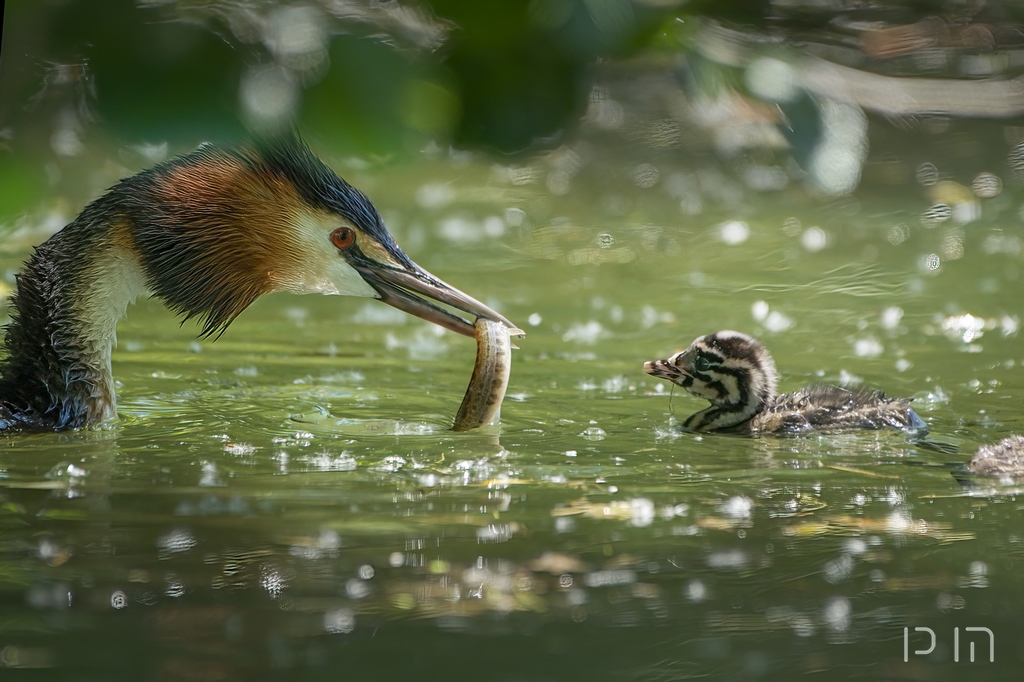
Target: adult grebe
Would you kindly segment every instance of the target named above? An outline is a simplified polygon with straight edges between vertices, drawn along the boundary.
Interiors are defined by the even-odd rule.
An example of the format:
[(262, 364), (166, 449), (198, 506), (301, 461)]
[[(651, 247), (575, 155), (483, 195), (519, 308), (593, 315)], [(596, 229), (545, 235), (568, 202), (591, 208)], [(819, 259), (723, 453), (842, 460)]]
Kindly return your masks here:
[(840, 430), (850, 428), (878, 428), (890, 426), (906, 429), (926, 429), (926, 424), (911, 408), (907, 399), (888, 398), (883, 392), (864, 389), (852, 390), (830, 385), (809, 386), (793, 393), (777, 395), (778, 374), (772, 356), (756, 339), (736, 331), (720, 331), (697, 339), (689, 348), (669, 358), (646, 362), (643, 369), (648, 373), (681, 386), (688, 392), (711, 402), (711, 407), (690, 416), (683, 424), (684, 428), (694, 431), (726, 431), (756, 433), (797, 433), (810, 430)]
[(412, 262), (395, 243), (370, 200), (327, 167), (297, 136), (290, 135), (240, 148), (207, 146), (120, 181), (81, 212), (80, 216), (37, 248), (18, 276), (5, 341), (7, 355), (0, 363), (0, 428), (57, 430), (82, 427), (115, 418), (117, 406), (110, 361), (117, 323), (130, 303), (141, 294), (152, 294), (185, 319), (198, 318), (205, 336), (218, 335), (256, 298), (273, 291), (370, 296), (463, 335), (474, 336), (474, 324), (420, 297), (424, 296), (475, 316), (515, 325), (489, 307), (441, 281)]

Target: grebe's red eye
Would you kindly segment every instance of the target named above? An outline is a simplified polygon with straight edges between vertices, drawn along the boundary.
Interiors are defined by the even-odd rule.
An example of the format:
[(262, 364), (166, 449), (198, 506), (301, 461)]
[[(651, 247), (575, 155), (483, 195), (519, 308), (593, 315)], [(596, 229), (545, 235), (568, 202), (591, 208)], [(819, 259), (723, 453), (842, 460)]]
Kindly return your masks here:
[(334, 230), (331, 234), (331, 240), (334, 246), (340, 249), (346, 249), (352, 246), (355, 241), (355, 234), (354, 230), (348, 227), (341, 227)]

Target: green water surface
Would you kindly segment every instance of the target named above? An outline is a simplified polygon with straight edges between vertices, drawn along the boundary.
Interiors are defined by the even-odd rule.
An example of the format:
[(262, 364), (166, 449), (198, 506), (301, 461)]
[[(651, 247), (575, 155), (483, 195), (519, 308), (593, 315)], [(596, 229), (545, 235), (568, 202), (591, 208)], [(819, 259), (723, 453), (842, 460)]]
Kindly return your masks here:
[[(1015, 488), (987, 480), (965, 487), (950, 473), (981, 445), (1024, 430), (1024, 351), (1020, 344), (1022, 229), (1013, 192), (979, 202), (981, 217), (967, 224), (922, 222), (926, 194), (824, 201), (797, 190), (694, 203), (694, 179), (663, 172), (652, 188), (641, 189), (625, 175), (603, 183), (583, 176), (567, 195), (547, 191), (544, 165), (511, 167), (463, 159), (347, 174), (375, 200), (399, 243), (420, 265), (506, 314), (529, 334), (519, 344), (500, 426), (458, 435), (448, 430), (473, 366), (474, 343), (366, 299), (278, 294), (256, 302), (217, 342), (202, 340), (154, 301), (139, 301), (120, 325), (113, 365), (119, 388), (119, 424), (86, 432), (0, 436), (0, 665), (15, 679), (135, 680), (370, 679), (604, 680), (779, 679), (809, 675), (861, 679), (1014, 679), (1023, 660), (1024, 514)], [(857, 382), (909, 397), (945, 450), (924, 447), (893, 431), (759, 439), (681, 433), (674, 423), (705, 405), (645, 375), (640, 367), (718, 329), (738, 329), (761, 337), (775, 355), (786, 391), (814, 382)], [(6, 241), (0, 261), (8, 283), (40, 233)], [(966, 627), (987, 627), (996, 635), (994, 664), (982, 635)], [(932, 628), (937, 646), (927, 655), (928, 636), (914, 627)]]

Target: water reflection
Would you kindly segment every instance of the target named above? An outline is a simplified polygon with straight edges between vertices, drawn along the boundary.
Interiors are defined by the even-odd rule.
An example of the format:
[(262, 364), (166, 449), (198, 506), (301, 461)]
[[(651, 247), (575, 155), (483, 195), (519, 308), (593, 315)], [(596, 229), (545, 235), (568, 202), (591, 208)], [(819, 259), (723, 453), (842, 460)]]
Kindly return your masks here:
[[(153, 508), (153, 494), (122, 485), (111, 499), (110, 528), (61, 512), (44, 516), (59, 534), (41, 542), (35, 555), (45, 571), (73, 567), (63, 580), (29, 578), (24, 607), (43, 621), (74, 608), (121, 613), (176, 652), (161, 658), (166, 670), (191, 670), (193, 665), (223, 665), (228, 650), (244, 642), (274, 641), (254, 664), (319, 671), (338, 650), (317, 637), (387, 636), (394, 624), (424, 622), (444, 633), (517, 632), (529, 625), (513, 616), (531, 614), (548, 622), (619, 628), (673, 627), (701, 632), (698, 661), (719, 660), (718, 646), (751, 650), (743, 642), (765, 637), (784, 649), (801, 641), (862, 645), (917, 618), (935, 622), (930, 609), (915, 599), (894, 610), (892, 595), (928, 594), (938, 612), (961, 612), (992, 583), (992, 554), (966, 553), (960, 572), (929, 571), (935, 547), (975, 542), (979, 531), (956, 530), (956, 517), (918, 507), (897, 472), (865, 470), (861, 441), (847, 439), (849, 470), (810, 469), (817, 480), (783, 476), (765, 484), (740, 467), (731, 475), (689, 479), (686, 487), (651, 476), (618, 473), (618, 465), (535, 460), (525, 451), (456, 462), (413, 474), (370, 466), (321, 473), (278, 487), (271, 498), (257, 476), (231, 482), (234, 492), (189, 494), (181, 487), (155, 506), (177, 505), (173, 525), (130, 523), (132, 509)], [(4, 662), (9, 666), (54, 664), (61, 659), (52, 650), (18, 646)], [(4, 496), (27, 519), (32, 489), (9, 487)], [(70, 511), (79, 499), (60, 497), (49, 503), (54, 512)], [(561, 481), (536, 480), (531, 470), (548, 478), (561, 469), (569, 475)], [(761, 664), (772, 671), (784, 661), (767, 653)], [(83, 497), (104, 495), (88, 477)], [(215, 608), (208, 601), (220, 593), (237, 595)], [(896, 567), (909, 560), (917, 569), (908, 575)], [(567, 553), (560, 538), (569, 538), (578, 548)], [(97, 572), (97, 561), (118, 567)], [(271, 606), (280, 616), (256, 615)], [(778, 450), (768, 441), (757, 443), (770, 452)], [(821, 450), (836, 455), (835, 442)], [(715, 449), (727, 444), (705, 439)]]

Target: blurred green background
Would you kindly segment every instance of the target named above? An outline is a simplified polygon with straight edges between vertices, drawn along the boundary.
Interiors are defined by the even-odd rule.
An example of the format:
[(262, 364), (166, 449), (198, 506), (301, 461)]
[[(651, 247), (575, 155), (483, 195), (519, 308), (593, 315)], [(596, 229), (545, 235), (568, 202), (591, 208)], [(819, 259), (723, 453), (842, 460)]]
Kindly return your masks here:
[(475, 3), (451, 1), (395, 3), (351, 2), (175, 2), (14, 0), (5, 4), (3, 53), (0, 62), (0, 180), (7, 190), (0, 197), (0, 217), (28, 208), (46, 192), (46, 164), (67, 165), (72, 158), (102, 147), (170, 144), (175, 151), (209, 139), (228, 142), (264, 128), (291, 124), (342, 154), (377, 160), (408, 157), (430, 143), (483, 149), (502, 154), (543, 148), (564, 137), (585, 111), (595, 62), (602, 57), (631, 55), (650, 41), (673, 7), (600, 0), (543, 0)]
[[(429, 150), (476, 150), (498, 159), (535, 155), (583, 140), (628, 159), (640, 149), (698, 168), (721, 166), (756, 191), (777, 190), (781, 174), (828, 196), (846, 195), (867, 183), (874, 189), (904, 191), (924, 160), (943, 170), (941, 176), (968, 186), (979, 172), (1020, 176), (1013, 157), (1023, 107), (1012, 80), (1022, 71), (1021, 3), (883, 2), (849, 8), (809, 1), (724, 3), (677, 0), (505, 0), (500, 2), (327, 0), (293, 2), (182, 0), (16, 0), (6, 3), (0, 81), (0, 219), (6, 221), (60, 195), (76, 207), (114, 179), (206, 140), (229, 141), (289, 124), (338, 157), (379, 164), (411, 159)], [(104, 158), (119, 165), (82, 182), (85, 169), (102, 170)], [(912, 82), (940, 81), (935, 91), (920, 93)], [(1002, 83), (981, 96), (975, 86), (992, 78)]]

